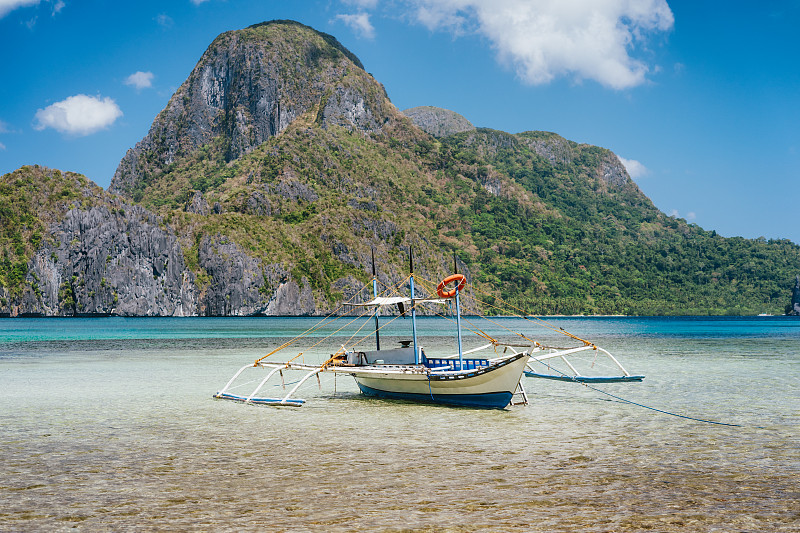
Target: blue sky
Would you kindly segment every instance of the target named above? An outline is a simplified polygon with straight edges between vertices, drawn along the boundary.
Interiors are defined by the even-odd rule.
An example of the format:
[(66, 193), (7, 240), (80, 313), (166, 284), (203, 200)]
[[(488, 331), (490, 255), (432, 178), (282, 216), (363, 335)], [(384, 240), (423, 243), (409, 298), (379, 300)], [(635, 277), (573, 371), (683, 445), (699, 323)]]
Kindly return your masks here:
[(800, 41), (796, 29), (800, 8), (798, 0), (752, 2), (637, 0), (311, 0), (276, 1), (222, 0), (111, 2), (67, 0), (0, 0), (0, 174), (30, 163), (79, 172), (106, 188), (124, 152), (145, 136), (153, 120), (217, 34), (271, 19), (294, 19), (337, 37), (385, 87), (398, 109), (430, 104), (459, 112), (477, 125), (515, 133), (530, 130), (553, 131), (571, 140), (607, 147), (623, 158), (637, 183), (661, 210), (727, 236), (787, 238), (799, 243), (800, 169)]

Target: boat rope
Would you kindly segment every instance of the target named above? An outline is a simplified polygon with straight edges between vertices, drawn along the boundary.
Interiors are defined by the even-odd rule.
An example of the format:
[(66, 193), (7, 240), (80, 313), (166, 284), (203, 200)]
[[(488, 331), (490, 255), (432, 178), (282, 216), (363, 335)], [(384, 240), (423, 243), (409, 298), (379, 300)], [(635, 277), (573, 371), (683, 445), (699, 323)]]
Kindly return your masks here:
[[(546, 328), (579, 341), (583, 343), (587, 346), (591, 346), (596, 350), (597, 348), (595, 344), (579, 337), (538, 317), (532, 317)], [(481, 315), (481, 318), (529, 342), (534, 346), (545, 349), (553, 347), (543, 345), (537, 341), (500, 323), (485, 316)], [(467, 318), (462, 315), (462, 320), (470, 324), (473, 328), (468, 328), (475, 334), (484, 338), (495, 344), (500, 342), (484, 332), (475, 324)], [(487, 306), (502, 311), (501, 307), (492, 304), (478, 299), (473, 294), (469, 295), (462, 291), (465, 298), (471, 298), (473, 302)], [(470, 289), (477, 290), (472, 283), (468, 283), (464, 289)], [(437, 315), (453, 322), (451, 318), (434, 311)], [(499, 300), (513, 309), (521, 312), (521, 310), (510, 305), (501, 299)], [(525, 315), (514, 315), (524, 320), (531, 321)], [(433, 284), (430, 280), (422, 278), (423, 281)]]
[[(578, 381), (576, 376), (571, 376), (560, 371), (543, 362), (536, 360), (541, 364), (546, 366), (552, 370), (559, 372), (563, 376), (569, 378), (570, 380), (596, 392), (610, 397), (622, 402), (640, 407), (667, 415), (709, 424), (733, 427), (743, 427), (739, 424), (721, 422), (693, 417), (660, 409), (629, 400), (602, 390), (585, 382)], [(577, 336), (538, 317), (533, 316), (532, 318), (546, 328), (584, 343), (584, 345), (593, 347), (596, 351), (597, 346), (593, 343)], [(494, 324), (531, 342), (536, 346), (543, 348), (548, 348), (529, 338), (523, 334), (512, 330), (499, 323), (484, 316), (484, 319)], [(474, 296), (475, 291), (491, 296), (487, 293), (478, 289), (471, 283), (466, 286), (471, 289), (473, 293), (472, 298), (476, 303), (482, 304), (495, 309), (501, 310), (503, 309), (488, 302), (481, 301)], [(523, 313), (522, 310), (506, 302), (499, 298), (496, 298), (501, 302), (510, 308)], [(526, 316), (520, 313), (519, 317), (527, 321), (532, 321)]]
[[(368, 334), (363, 336), (351, 344), (347, 345), (348, 348), (354, 348), (363, 342), (373, 337), (375, 331), (372, 331)], [(379, 331), (386, 327), (393, 322), (401, 317), (401, 315), (398, 315), (388, 321), (383, 323), (378, 329)], [(374, 312), (372, 312), (368, 318), (368, 320), (374, 316)], [(360, 329), (363, 329), (366, 325), (367, 321)]]
[[(372, 338), (374, 331), (372, 331), (368, 334), (363, 336), (355, 341), (351, 343), (354, 337), (368, 324), (370, 319), (377, 313), (379, 308), (376, 307), (374, 311), (367, 311), (371, 314), (364, 323), (342, 346), (344, 348), (349, 348), (353, 349), (365, 341)], [(388, 287), (382, 283), (380, 284), (387, 288), (378, 295), (380, 296), (384, 296), (388, 293), (393, 294), (400, 294), (396, 291), (397, 287)], [(379, 331), (386, 327), (396, 320), (403, 316), (398, 314), (398, 315), (383, 323), (376, 331)], [(335, 365), (335, 359), (342, 352), (338, 351), (330, 359), (323, 364), (323, 366), (327, 366), (333, 361)], [(347, 324), (348, 325), (359, 318), (363, 317), (366, 312), (362, 312), (357, 318)], [(411, 277), (409, 276), (399, 283), (401, 285)], [(320, 342), (324, 341), (326, 339), (322, 339)]]
[[(361, 314), (358, 318), (362, 318), (365, 314), (369, 314), (366, 321), (344, 342), (342, 344), (342, 348), (349, 345), (353, 338), (361, 332), (368, 324), (370, 319), (374, 317), (378, 310), (376, 307), (375, 309), (371, 310), (367, 309), (366, 312)], [(373, 333), (369, 333), (369, 337), (371, 337)], [(354, 347), (357, 343), (353, 345)]]
[[(733, 427), (745, 427), (740, 424), (729, 423), (710, 420), (693, 417), (660, 409), (629, 400), (602, 390), (587, 383), (578, 381), (576, 376), (571, 376), (541, 361), (535, 360), (539, 363), (546, 366), (552, 371), (554, 370), (563, 376), (568, 378), (572, 381), (601, 394), (605, 395), (620, 401), (626, 403), (640, 407), (667, 415), (690, 420), (709, 424)], [(754, 426), (759, 429), (765, 429), (764, 427)]]
[[(466, 328), (477, 336), (482, 337), (495, 344), (500, 342), (482, 330), (466, 317), (463, 314), (461, 317), (462, 321), (466, 322), (473, 327)], [(433, 309), (432, 311), (435, 315), (445, 319), (453, 323), (457, 322), (450, 317)], [(431, 281), (421, 277), (420, 285), (428, 291), (428, 293), (433, 293), (425, 284), (430, 282), (431, 286), (435, 285)]]
[[(523, 310), (507, 302), (502, 299), (487, 292), (479, 289), (471, 283), (467, 285), (475, 292), (479, 292), (487, 296), (491, 296), (509, 308), (518, 312), (518, 317), (529, 322), (535, 321), (546, 328), (581, 342), (588, 346), (596, 348), (595, 344), (579, 337), (565, 330), (561, 327), (555, 325), (539, 317), (527, 315)], [(473, 296), (474, 300), (479, 303), (498, 310), (502, 311), (503, 308), (485, 301), (479, 300)], [(531, 340), (521, 334), (517, 334), (522, 337)]]
[[(462, 320), (473, 326), (466, 328), (476, 335), (485, 339), (494, 344), (498, 344), (499, 341), (483, 331), (467, 318), (462, 315)], [(392, 287), (378, 281), (386, 289), (378, 295), (383, 296), (388, 293), (394, 295), (400, 295), (398, 288), (411, 278), (408, 276), (396, 286)], [(373, 336), (373, 332), (370, 333), (360, 338), (351, 344), (347, 344), (355, 337), (355, 334), (343, 345), (349, 348), (354, 348)], [(429, 294), (433, 294), (430, 288), (435, 285), (424, 277), (418, 276), (419, 284), (421, 288)], [(448, 316), (433, 309), (427, 308), (435, 315), (454, 323), (456, 322)], [(402, 315), (398, 315), (383, 324), (378, 328), (378, 332), (396, 320), (402, 317)], [(410, 308), (417, 308), (428, 302), (420, 301), (413, 301)], [(373, 312), (368, 319), (368, 320), (375, 316)], [(359, 330), (359, 331), (366, 326), (366, 322)], [(324, 364), (329, 364), (329, 361)]]
[[(357, 316), (327, 336), (322, 338), (318, 341), (305, 349), (308, 350), (314, 348), (331, 337), (338, 333), (342, 330), (347, 327), (354, 322), (362, 318), (366, 314), (371, 314), (369, 310), (367, 309)], [(287, 365), (303, 355), (305, 353), (301, 351), (298, 355), (287, 361)], [(339, 351), (335, 352), (323, 366), (323, 368), (327, 366), (328, 362), (339, 355)]]
[(403, 296), (399, 293), (398, 288), (403, 286), (407, 282), (410, 280), (411, 276), (410, 274), (394, 286), (388, 286), (378, 279), (377, 282), (385, 288), (381, 293), (381, 295), (385, 294), (390, 291), (392, 295)]
[(230, 391), (235, 390), (256, 383), (261, 379), (259, 378), (260, 379), (255, 379), (239, 384), (238, 385), (229, 387), (225, 390)]
[[(319, 322), (302, 333), (255, 361), (254, 366), (258, 365), (263, 360), (288, 347), (318, 330), (343, 318), (343, 315), (338, 314), (343, 308), (351, 303), (359, 297), (364, 290), (369, 288), (369, 285), (365, 285), (349, 299), (343, 302)], [(369, 312), (370, 311), (364, 311), (354, 319), (335, 331), (322, 338), (316, 343), (308, 348), (314, 348)], [(390, 286), (380, 294), (383, 295), (389, 290), (396, 294), (396, 289)], [(301, 352), (286, 363), (291, 362), (302, 356), (305, 352)], [(338, 351), (333, 357), (324, 363), (325, 366), (338, 355)], [(400, 286), (407, 281), (410, 277), (410, 275), (400, 282)]]
[[(485, 316), (481, 316), (481, 318), (501, 328), (530, 342), (536, 346), (541, 346), (538, 342), (529, 338), (523, 334), (515, 331)], [(462, 320), (466, 321), (479, 331), (471, 330), (476, 334), (485, 338), (497, 345), (499, 341), (482, 331), (475, 324), (462, 315)], [(473, 296), (469, 296), (474, 302), (481, 303), (499, 309), (495, 306), (479, 300)], [(473, 288), (473, 284), (467, 284), (467, 288)], [(451, 321), (453, 320), (448, 317), (444, 317)], [(464, 296), (467, 297), (466, 293)]]
[[(254, 366), (258, 365), (261, 361), (282, 350), (290, 346), (299, 340), (329, 324), (338, 320), (342, 317), (336, 314), (345, 306), (357, 298), (367, 287), (367, 285), (365, 285), (348, 300), (340, 305), (322, 320), (299, 335), (291, 339), (272, 351), (255, 361)], [(327, 339), (330, 335), (324, 338)]]
[[(369, 319), (371, 319), (377, 311), (377, 310), (371, 311), (367, 310), (343, 326), (346, 327), (353, 322), (361, 318), (366, 314), (370, 315), (367, 319), (345, 343), (342, 343), (342, 347), (329, 357), (321, 366), (323, 370), (328, 367), (331, 363), (335, 362), (337, 358), (346, 352), (345, 346), (369, 323)], [(323, 339), (316, 344), (323, 341)]]

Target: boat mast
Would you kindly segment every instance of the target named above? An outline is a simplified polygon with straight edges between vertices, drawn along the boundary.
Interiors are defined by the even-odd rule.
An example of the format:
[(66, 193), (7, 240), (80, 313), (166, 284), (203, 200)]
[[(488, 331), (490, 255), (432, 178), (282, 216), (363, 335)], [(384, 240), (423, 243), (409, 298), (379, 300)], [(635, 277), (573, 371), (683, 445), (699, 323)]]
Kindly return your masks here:
[[(463, 362), (462, 339), (461, 335), (460, 312), (460, 293), (459, 289), (460, 283), (456, 282), (456, 293), (455, 297), (456, 307), (456, 315), (458, 348), (459, 362), (459, 369), (464, 370)], [(458, 272), (456, 254), (454, 250), (454, 270), (457, 275)]]
[(417, 341), (416, 324), (416, 317), (414, 284), (413, 265), (413, 246), (409, 247), (410, 280), (411, 302), (412, 332), (413, 344), (414, 348), (415, 364), (420, 364), (420, 358)]
[[(376, 299), (378, 294), (377, 289), (377, 281), (374, 248), (371, 249), (372, 257), (372, 268), (373, 278), (372, 282), (373, 286), (373, 295)], [(376, 350), (380, 352), (379, 325), (379, 320), (378, 315), (380, 307), (376, 305), (374, 318), (375, 322), (375, 330)]]

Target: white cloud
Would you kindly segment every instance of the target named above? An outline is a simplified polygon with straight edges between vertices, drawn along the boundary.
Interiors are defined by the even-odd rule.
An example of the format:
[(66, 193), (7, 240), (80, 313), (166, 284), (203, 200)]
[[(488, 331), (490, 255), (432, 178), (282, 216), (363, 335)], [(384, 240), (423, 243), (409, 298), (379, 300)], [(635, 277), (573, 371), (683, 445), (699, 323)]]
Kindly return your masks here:
[(6, 146), (2, 143), (0, 143), (0, 150), (4, 151), (6, 150)]
[(155, 75), (151, 72), (144, 72), (138, 71), (125, 78), (124, 84), (134, 86), (138, 90), (152, 87), (152, 81)]
[(336, 16), (336, 19), (342, 21), (360, 36), (369, 39), (373, 39), (375, 36), (375, 31), (369, 19), (369, 14), (363, 12), (356, 14), (340, 14)]
[(155, 19), (156, 21), (162, 28), (167, 29), (171, 28), (174, 24), (174, 20), (166, 14), (159, 14)]
[(668, 216), (672, 217), (673, 218), (684, 218), (687, 222), (691, 222), (695, 220), (696, 218), (696, 213), (694, 212), (689, 212), (683, 217), (682, 217), (677, 209), (672, 209), (674, 210), (671, 210)]
[[(40, 4), (40, 0), (0, 0), (0, 19), (12, 11), (18, 8), (32, 6)], [(54, 16), (62, 10), (66, 5), (63, 0), (47, 0), (47, 3), (53, 3), (52, 14)], [(36, 17), (24, 23), (31, 29), (36, 23)]]
[(377, 8), (378, 0), (343, 0), (344, 3), (350, 5), (354, 5), (360, 8), (365, 9), (372, 9)]
[(81, 136), (90, 134), (110, 126), (118, 118), (122, 116), (122, 112), (113, 99), (107, 97), (102, 99), (81, 94), (77, 94), (37, 111), (35, 116), (36, 122), (34, 126), (35, 130), (42, 130), (49, 127), (63, 133)]
[(3, 133), (9, 133), (9, 129), (7, 123), (3, 122), (5, 121), (0, 120), (0, 134)]
[(628, 159), (621, 157), (622, 156), (617, 156), (622, 164), (624, 165), (628, 173), (632, 179), (636, 180), (647, 175), (649, 171), (643, 164), (636, 160)]
[(2, 18), (10, 12), (20, 7), (24, 7), (28, 6), (37, 5), (39, 2), (39, 0), (0, 0), (0, 18)]
[(191, 0), (191, 4), (192, 3), (195, 5), (199, 5), (208, 1), (210, 0)]
[(431, 30), (448, 30), (455, 34), (476, 33), (488, 38), (501, 60), (513, 67), (522, 80), (531, 84), (545, 84), (559, 77), (571, 77), (577, 81), (589, 79), (614, 89), (624, 89), (643, 84), (650, 69), (647, 64), (631, 56), (630, 52), (651, 33), (667, 31), (673, 27), (673, 15), (665, 0), (408, 0), (414, 7), (416, 19)]

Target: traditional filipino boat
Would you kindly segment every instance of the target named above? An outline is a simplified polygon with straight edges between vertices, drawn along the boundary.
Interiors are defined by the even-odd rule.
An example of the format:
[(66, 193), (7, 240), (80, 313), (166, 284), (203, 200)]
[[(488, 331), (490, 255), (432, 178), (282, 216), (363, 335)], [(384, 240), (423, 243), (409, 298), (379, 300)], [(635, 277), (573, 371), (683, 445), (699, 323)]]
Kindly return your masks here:
[[(426, 295), (418, 294), (411, 258), (409, 276), (398, 284), (379, 291), (373, 255), (372, 299), (357, 303), (366, 286), (341, 307), (299, 336), (285, 343), (265, 356), (241, 368), (214, 397), (260, 405), (302, 406), (306, 400), (295, 397), (295, 393), (310, 379), (323, 373), (345, 374), (352, 376), (363, 394), (377, 397), (478, 408), (504, 408), (511, 404), (528, 404), (528, 398), (520, 378), (525, 376), (580, 382), (640, 381), (644, 376), (631, 376), (609, 352), (560, 329), (555, 331), (582, 342), (582, 346), (567, 348), (553, 348), (515, 332), (524, 342), (502, 342), (476, 327), (468, 328), (488, 342), (468, 351), (463, 350), (461, 299), (467, 284), (466, 276), (458, 273), (448, 276)], [(353, 318), (336, 332), (359, 320), (374, 321), (375, 350), (364, 350), (360, 346), (374, 335), (357, 336), (365, 324), (322, 364), (308, 364), (299, 360), (304, 352), (287, 361), (279, 362), (268, 359), (273, 355), (297, 343), (339, 320)], [(424, 307), (437, 306), (454, 314), (456, 354), (435, 357), (426, 353), (417, 336), (417, 312)], [(602, 354), (614, 361), (623, 374), (616, 376), (585, 376), (566, 357), (589, 350)], [(401, 341), (401, 347), (381, 349), (380, 332), (387, 324), (407, 315), (411, 317), (411, 339)], [(279, 397), (259, 396), (259, 392), (277, 374), (285, 385), (284, 373), (293, 371), (305, 373), (286, 394)], [(248, 395), (232, 393), (241, 375), (250, 368), (269, 369), (268, 373)], [(389, 306), (398, 308), (399, 314), (381, 324), (379, 320), (380, 310)], [(566, 364), (571, 373), (565, 373), (552, 364), (555, 359)], [(340, 312), (345, 306), (358, 314), (355, 318)], [(548, 369), (547, 373), (540, 372), (533, 364), (539, 364)], [(333, 338), (332, 333), (313, 345)], [(408, 287), (408, 295), (401, 294)]]

